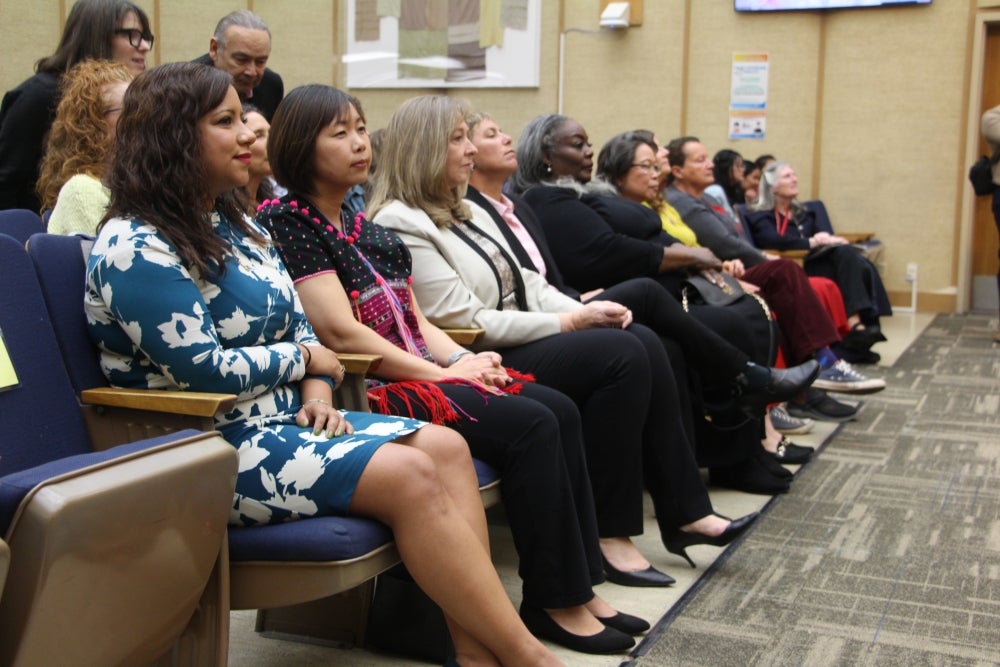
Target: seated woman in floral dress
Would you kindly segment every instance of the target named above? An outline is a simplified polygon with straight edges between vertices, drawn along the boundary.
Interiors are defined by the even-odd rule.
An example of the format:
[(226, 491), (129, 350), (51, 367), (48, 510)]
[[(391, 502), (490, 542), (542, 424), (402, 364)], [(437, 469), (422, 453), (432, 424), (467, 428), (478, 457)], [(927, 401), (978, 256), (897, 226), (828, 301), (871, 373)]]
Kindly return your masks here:
[(465, 665), (561, 664), (525, 627), (510, 603), (489, 559), (485, 519), (467, 446), (454, 431), (404, 418), (340, 412), (332, 406), (332, 388), (344, 375), (335, 353), (319, 343), (307, 322), (291, 282), (265, 230), (244, 215), (234, 190), (246, 185), (254, 135), (244, 122), (239, 98), (226, 72), (194, 63), (172, 63), (142, 74), (125, 96), (109, 179), (111, 203), (89, 261), (85, 300), (90, 334), (101, 351), (101, 364), (112, 385), (127, 387), (226, 392), (239, 396), (235, 408), (215, 418), (220, 433), (239, 450), (240, 464), (231, 522), (248, 526), (328, 514), (354, 514), (376, 518), (392, 528), (401, 557), (418, 584), (441, 606), (449, 622), (459, 662)]

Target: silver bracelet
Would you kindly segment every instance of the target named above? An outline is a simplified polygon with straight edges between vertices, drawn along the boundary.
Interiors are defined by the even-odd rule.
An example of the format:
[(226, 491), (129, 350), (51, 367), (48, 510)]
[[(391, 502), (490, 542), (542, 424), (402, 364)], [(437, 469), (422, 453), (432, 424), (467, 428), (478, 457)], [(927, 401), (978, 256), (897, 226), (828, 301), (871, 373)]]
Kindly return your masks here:
[(469, 350), (465, 349), (460, 349), (452, 353), (449, 357), (448, 356), (446, 367), (449, 367), (455, 364), (460, 358), (464, 356), (473, 354), (473, 352)]
[(320, 403), (325, 405), (329, 407), (332, 407), (331, 403), (323, 399), (317, 398), (312, 398), (307, 400), (302, 404), (305, 405), (311, 403)]

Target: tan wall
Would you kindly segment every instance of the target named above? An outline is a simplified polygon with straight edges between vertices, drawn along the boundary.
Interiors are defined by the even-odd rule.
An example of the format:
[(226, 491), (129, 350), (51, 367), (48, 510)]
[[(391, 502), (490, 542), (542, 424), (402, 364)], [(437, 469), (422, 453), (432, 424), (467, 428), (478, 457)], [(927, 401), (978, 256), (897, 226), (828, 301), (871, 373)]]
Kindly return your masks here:
[[(514, 135), (533, 115), (557, 111), (560, 30), (566, 30), (564, 112), (585, 124), (596, 147), (617, 132), (638, 127), (651, 128), (664, 140), (683, 133), (699, 135), (712, 151), (730, 145), (750, 157), (769, 151), (796, 164), (805, 196), (823, 198), (837, 227), (845, 231), (874, 230), (887, 245), (884, 281), (900, 300), (909, 290), (903, 279), (906, 263), (919, 264), (923, 308), (953, 308), (950, 292), (957, 283), (958, 223), (964, 177), (970, 30), (977, 9), (1000, 5), (996, 0), (936, 0), (931, 6), (765, 15), (735, 14), (731, 0), (646, 0), (643, 26), (624, 31), (596, 32), (599, 0), (543, 0), (542, 17), (541, 86), (536, 89), (446, 91), (491, 112)], [(274, 34), (273, 68), (284, 76), (287, 90), (304, 83), (341, 83), (344, 75), (339, 66), (343, 2), (327, 0), (248, 0), (245, 5), (217, 0), (139, 0), (153, 18), (157, 41), (153, 62), (189, 59), (204, 53), (216, 19), (236, 6), (248, 6), (267, 20)], [(49, 53), (58, 38), (60, 19), (72, 0), (0, 0), (0, 23), (5, 29), (0, 47), (0, 89), (9, 89), (29, 74), (35, 60)], [(767, 138), (762, 141), (727, 141), (731, 55), (740, 51), (770, 53), (771, 59)], [(424, 90), (359, 90), (372, 128), (382, 127), (399, 101)]]

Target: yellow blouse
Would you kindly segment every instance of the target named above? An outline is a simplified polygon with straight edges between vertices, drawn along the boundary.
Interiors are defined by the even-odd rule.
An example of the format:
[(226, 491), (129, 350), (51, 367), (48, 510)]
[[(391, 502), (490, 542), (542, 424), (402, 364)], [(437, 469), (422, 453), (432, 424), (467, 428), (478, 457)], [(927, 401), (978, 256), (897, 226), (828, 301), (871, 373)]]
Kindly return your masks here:
[[(659, 216), (661, 220), (661, 225), (664, 231), (688, 247), (699, 247), (696, 234), (689, 226), (685, 224), (677, 210), (667, 202), (665, 200), (660, 206), (658, 210)], [(649, 203), (643, 205), (649, 206)]]

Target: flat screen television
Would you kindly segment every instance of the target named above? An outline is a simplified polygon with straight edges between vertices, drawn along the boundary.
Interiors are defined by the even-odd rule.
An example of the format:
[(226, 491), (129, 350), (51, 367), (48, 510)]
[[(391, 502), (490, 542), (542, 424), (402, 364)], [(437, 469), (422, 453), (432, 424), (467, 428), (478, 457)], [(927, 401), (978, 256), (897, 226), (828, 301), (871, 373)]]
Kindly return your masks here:
[(933, 0), (734, 0), (736, 12), (757, 12), (780, 11), (833, 9), (846, 8), (860, 8), (907, 5), (930, 4)]

